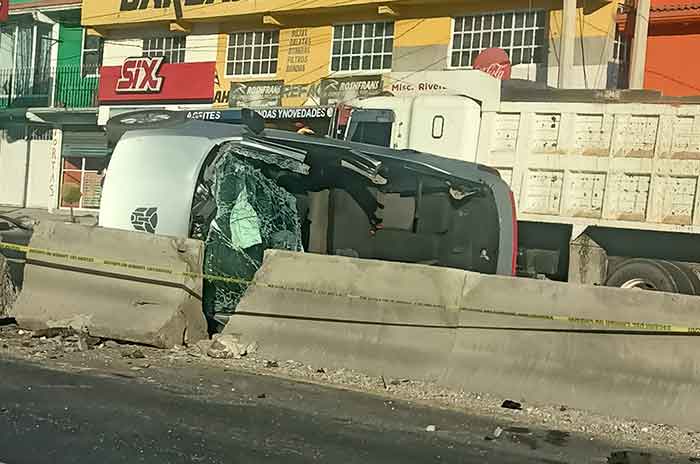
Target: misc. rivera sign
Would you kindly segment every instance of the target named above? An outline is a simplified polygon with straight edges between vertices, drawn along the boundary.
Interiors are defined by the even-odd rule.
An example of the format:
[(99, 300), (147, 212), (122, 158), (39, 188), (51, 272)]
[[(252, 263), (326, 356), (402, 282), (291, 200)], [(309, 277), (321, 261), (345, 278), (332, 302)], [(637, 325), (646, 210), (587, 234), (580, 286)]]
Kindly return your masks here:
[(105, 66), (101, 68), (98, 96), (100, 103), (124, 103), (144, 101), (155, 102), (189, 102), (208, 103), (212, 102), (214, 94), (215, 72), (216, 62), (183, 63), (171, 64), (164, 63), (162, 58), (135, 57), (126, 59), (121, 66)]

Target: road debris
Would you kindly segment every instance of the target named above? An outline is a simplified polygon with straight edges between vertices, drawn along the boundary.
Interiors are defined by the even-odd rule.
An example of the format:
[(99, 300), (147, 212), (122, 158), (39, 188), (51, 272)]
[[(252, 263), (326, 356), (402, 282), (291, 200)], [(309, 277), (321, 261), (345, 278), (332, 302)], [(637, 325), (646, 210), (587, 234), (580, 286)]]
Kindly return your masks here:
[(276, 361), (271, 361), (269, 360), (265, 362), (265, 367), (268, 368), (277, 368), (279, 367), (279, 363)]
[(650, 453), (631, 451), (614, 451), (608, 459), (608, 464), (652, 464), (652, 456)]
[(219, 335), (214, 339), (206, 353), (209, 357), (217, 359), (239, 359), (247, 354), (248, 345), (239, 343), (239, 339), (231, 335)]
[(522, 410), (522, 404), (518, 402), (510, 400), (506, 400), (502, 403), (501, 407), (503, 408), (515, 410)]
[(391, 385), (396, 386), (407, 383), (411, 382), (410, 381), (409, 379), (394, 379), (390, 381), (390, 383)]
[(142, 350), (138, 348), (131, 348), (126, 350), (122, 351), (121, 355), (123, 358), (136, 359), (143, 359), (146, 357)]
[(0, 255), (0, 319), (6, 318), (17, 297), (18, 292), (11, 278), (9, 271), (9, 267), (4, 256)]
[(503, 431), (503, 429), (499, 426), (494, 430), (492, 434), (485, 437), (485, 440), (489, 441), (496, 440), (502, 435)]
[(260, 399), (264, 399), (266, 398), (266, 394), (265, 393), (261, 393), (257, 395), (257, 398)]
[(84, 352), (89, 350), (89, 347), (85, 338), (81, 337), (78, 339), (78, 343), (77, 346), (79, 351)]
[(437, 427), (434, 425), (428, 425), (425, 430), (428, 432), (435, 432), (437, 431)]

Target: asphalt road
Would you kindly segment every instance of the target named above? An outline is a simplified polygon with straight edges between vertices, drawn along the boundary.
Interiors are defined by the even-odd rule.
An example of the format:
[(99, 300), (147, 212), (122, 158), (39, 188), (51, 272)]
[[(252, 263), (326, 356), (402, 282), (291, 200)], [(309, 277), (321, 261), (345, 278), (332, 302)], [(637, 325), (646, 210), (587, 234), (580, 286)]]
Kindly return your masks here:
[[(498, 424), (486, 418), (476, 418), (461, 413), (389, 401), (380, 397), (233, 371), (218, 373), (214, 381), (203, 372), (189, 372), (176, 383), (147, 382), (137, 376), (95, 371), (78, 373), (50, 370), (24, 362), (0, 360), (0, 462), (8, 464), (81, 463), (290, 463), (313, 462), (344, 463), (507, 463), (606, 462), (613, 447), (561, 432), (520, 430), (506, 431), (496, 440), (484, 440)], [(436, 425), (437, 432), (426, 432), (427, 425)]]

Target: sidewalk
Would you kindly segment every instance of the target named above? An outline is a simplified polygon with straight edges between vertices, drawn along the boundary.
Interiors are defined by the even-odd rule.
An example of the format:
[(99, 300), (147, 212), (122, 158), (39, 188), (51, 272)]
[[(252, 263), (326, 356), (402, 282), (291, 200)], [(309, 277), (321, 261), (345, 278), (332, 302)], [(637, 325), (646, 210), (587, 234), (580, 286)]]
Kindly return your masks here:
[[(70, 212), (66, 210), (61, 210), (54, 213), (50, 213), (45, 209), (34, 209), (0, 205), (0, 216), (4, 216), (12, 219), (25, 226), (32, 226), (41, 221), (47, 221), (70, 222)], [(87, 225), (97, 225), (97, 212), (76, 211), (74, 215), (76, 223)]]

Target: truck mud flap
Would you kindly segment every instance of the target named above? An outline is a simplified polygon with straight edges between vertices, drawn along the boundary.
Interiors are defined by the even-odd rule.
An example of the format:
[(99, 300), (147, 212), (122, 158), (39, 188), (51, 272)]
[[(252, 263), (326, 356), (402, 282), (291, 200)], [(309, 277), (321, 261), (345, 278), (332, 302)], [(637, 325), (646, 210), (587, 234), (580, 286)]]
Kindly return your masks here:
[(201, 308), (203, 246), (202, 242), (119, 230), (52, 222), (36, 226), (29, 246), (23, 288), (11, 312), (21, 327), (32, 330), (54, 327), (69, 328), (89, 333), (91, 336), (165, 348), (194, 342), (207, 337), (206, 323)]

